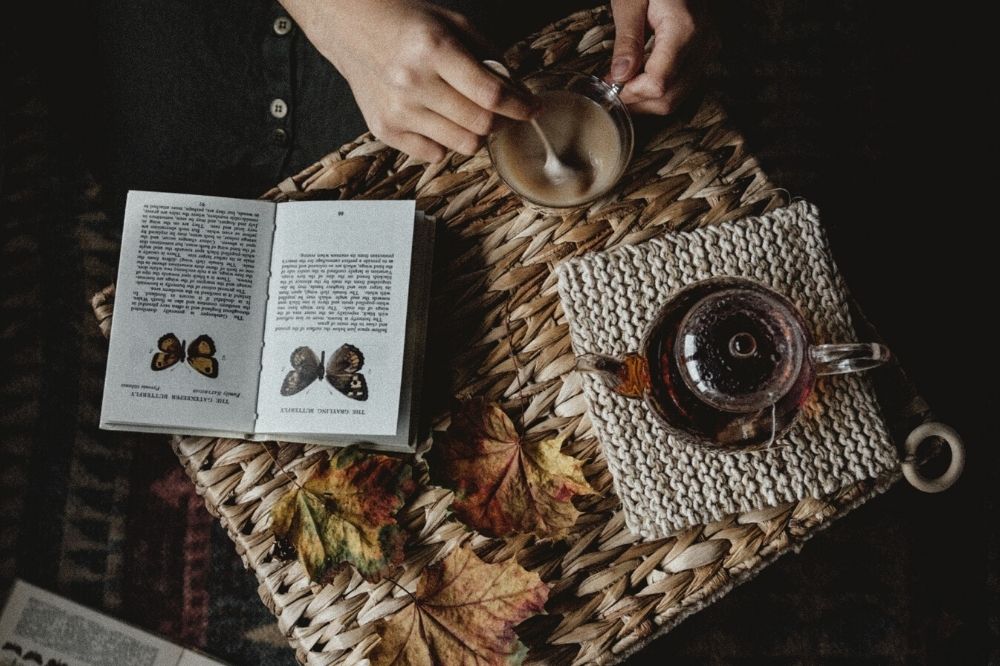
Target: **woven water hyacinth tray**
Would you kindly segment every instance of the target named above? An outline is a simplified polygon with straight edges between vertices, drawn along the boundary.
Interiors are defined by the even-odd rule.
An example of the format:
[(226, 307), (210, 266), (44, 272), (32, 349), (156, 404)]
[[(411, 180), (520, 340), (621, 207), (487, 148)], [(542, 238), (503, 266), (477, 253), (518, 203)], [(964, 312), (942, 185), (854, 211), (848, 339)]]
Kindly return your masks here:
[[(553, 270), (560, 261), (592, 250), (637, 243), (670, 230), (688, 229), (762, 213), (785, 204), (786, 196), (771, 185), (716, 101), (707, 98), (696, 109), (659, 122), (651, 134), (641, 132), (634, 161), (613, 197), (560, 218), (526, 210), (494, 173), (484, 150), (472, 158), (457, 156), (425, 168), (367, 135), (344, 147), (263, 195), (272, 200), (307, 198), (417, 199), (417, 206), (439, 219), (425, 392), (431, 427), (444, 429), (452, 396), (476, 395), (499, 401), (530, 432), (571, 432), (562, 451), (584, 461), (584, 473), (598, 494), (577, 501), (582, 514), (567, 538), (546, 541), (526, 536), (502, 541), (475, 534), (450, 516), (451, 492), (429, 485), (400, 514), (411, 537), (400, 585), (411, 590), (424, 567), (460, 543), (467, 543), (487, 562), (514, 557), (553, 586), (545, 614), (518, 627), (531, 663), (613, 663), (755, 574), (781, 554), (795, 550), (821, 528), (890, 485), (897, 474), (862, 482), (833, 495), (730, 517), (645, 543), (627, 531), (604, 459), (587, 418)], [(378, 640), (374, 623), (405, 604), (406, 593), (388, 581), (372, 585), (348, 569), (326, 586), (311, 585), (300, 564), (275, 557), (269, 511), (292, 484), (274, 463), (302, 479), (327, 452), (323, 448), (296, 444), (267, 445), (230, 439), (176, 437), (172, 447), (209, 508), (227, 530), (244, 562), (258, 579), (260, 597), (276, 617), (301, 663), (347, 664), (360, 662)], [(552, 66), (592, 72), (606, 66), (614, 30), (606, 8), (573, 14), (512, 48), (505, 59), (516, 73)], [(918, 423), (927, 410), (892, 368), (878, 372), (879, 394), (894, 433)], [(95, 310), (106, 334), (110, 330), (113, 286), (95, 297)]]

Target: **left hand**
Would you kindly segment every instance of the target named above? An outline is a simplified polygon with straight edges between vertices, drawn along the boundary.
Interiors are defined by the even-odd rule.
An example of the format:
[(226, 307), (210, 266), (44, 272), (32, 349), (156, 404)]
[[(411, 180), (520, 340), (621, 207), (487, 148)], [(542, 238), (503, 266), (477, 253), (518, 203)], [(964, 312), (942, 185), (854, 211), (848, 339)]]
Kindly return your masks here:
[[(691, 8), (699, 0), (612, 0), (611, 5), (616, 31), (609, 81), (624, 84), (620, 99), (634, 112), (664, 115), (671, 113), (699, 79), (712, 46), (701, 23), (701, 16)], [(644, 62), (644, 49), (647, 25), (655, 36), (649, 60)]]

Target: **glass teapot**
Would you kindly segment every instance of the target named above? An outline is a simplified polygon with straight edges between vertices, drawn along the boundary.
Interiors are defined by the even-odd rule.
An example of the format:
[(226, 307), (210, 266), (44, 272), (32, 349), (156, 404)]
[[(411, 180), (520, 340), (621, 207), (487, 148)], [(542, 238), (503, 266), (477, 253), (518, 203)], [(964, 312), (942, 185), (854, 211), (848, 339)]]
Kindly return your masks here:
[(767, 447), (794, 422), (819, 376), (862, 371), (882, 364), (890, 357), (887, 347), (876, 343), (814, 344), (809, 327), (794, 304), (784, 296), (752, 280), (725, 276), (694, 283), (676, 293), (663, 307), (644, 333), (639, 350), (617, 358), (592, 353), (578, 358), (577, 369), (597, 374), (619, 395), (644, 400), (667, 431), (715, 448), (745, 451)]

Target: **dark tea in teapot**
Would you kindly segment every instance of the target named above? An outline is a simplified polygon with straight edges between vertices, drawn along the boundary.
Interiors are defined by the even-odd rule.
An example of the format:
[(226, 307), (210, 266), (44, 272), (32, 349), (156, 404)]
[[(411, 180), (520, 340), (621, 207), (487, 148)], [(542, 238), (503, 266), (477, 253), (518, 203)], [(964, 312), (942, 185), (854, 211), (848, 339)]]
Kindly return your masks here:
[(876, 366), (888, 358), (888, 351), (881, 345), (862, 343), (812, 345), (811, 332), (799, 311), (786, 297), (754, 281), (738, 278), (716, 278), (692, 284), (667, 301), (644, 335), (640, 351), (619, 359), (598, 355), (587, 355), (578, 359), (578, 369), (601, 373), (618, 393), (630, 397), (643, 397), (667, 429), (717, 447), (747, 449), (768, 446), (792, 423), (812, 391), (817, 375), (850, 372)]
[(806, 350), (805, 325), (797, 312), (765, 290), (742, 285), (737, 288), (707, 283), (702, 283), (667, 313), (655, 338), (654, 349), (656, 373), (653, 377), (652, 388), (672, 420), (714, 442), (725, 445), (767, 442), (790, 423), (810, 393), (815, 377), (811, 364), (803, 363)]

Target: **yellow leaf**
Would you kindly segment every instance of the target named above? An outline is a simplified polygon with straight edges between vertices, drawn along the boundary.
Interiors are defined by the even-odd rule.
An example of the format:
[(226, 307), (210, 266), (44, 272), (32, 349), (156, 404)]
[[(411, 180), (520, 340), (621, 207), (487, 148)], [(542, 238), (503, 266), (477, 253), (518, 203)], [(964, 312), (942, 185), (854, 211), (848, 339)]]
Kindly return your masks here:
[(353, 565), (366, 580), (376, 581), (392, 573), (402, 561), (405, 532), (396, 524), (395, 515), (414, 488), (411, 467), (398, 459), (383, 455), (366, 453), (352, 447), (339, 451), (319, 467), (307, 481), (281, 498), (272, 509), (272, 525), (279, 551), (294, 551), (314, 582), (327, 582), (346, 564)]

